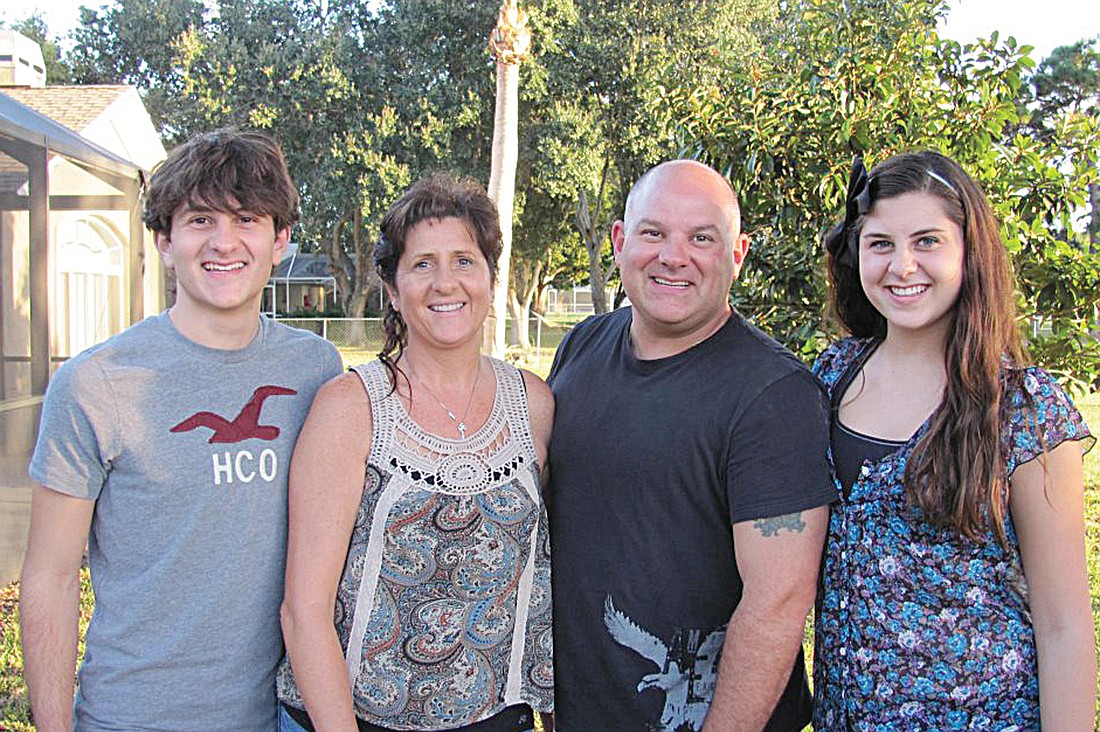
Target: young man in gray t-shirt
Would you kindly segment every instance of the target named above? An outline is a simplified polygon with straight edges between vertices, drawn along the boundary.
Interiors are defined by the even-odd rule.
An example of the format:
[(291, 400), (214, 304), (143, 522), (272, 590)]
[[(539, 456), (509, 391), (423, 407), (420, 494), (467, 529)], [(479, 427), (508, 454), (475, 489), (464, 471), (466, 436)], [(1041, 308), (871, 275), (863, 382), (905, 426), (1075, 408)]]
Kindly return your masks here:
[[(195, 137), (172, 152), (151, 178), (144, 215), (162, 257), (177, 279), (176, 304), (68, 361), (57, 373), (47, 393), (30, 473), (35, 480), (30, 535), (20, 591), (26, 681), (38, 730), (275, 730), (274, 673), (282, 652), (278, 615), (284, 570), (287, 477), (293, 445), (316, 388), (341, 370), (338, 352), (326, 341), (260, 317), (260, 299), (273, 267), (286, 248), (299, 201), (277, 144), (258, 133), (220, 131)], [(73, 676), (77, 643), (78, 572), (86, 542), (96, 600), (74, 706)]]

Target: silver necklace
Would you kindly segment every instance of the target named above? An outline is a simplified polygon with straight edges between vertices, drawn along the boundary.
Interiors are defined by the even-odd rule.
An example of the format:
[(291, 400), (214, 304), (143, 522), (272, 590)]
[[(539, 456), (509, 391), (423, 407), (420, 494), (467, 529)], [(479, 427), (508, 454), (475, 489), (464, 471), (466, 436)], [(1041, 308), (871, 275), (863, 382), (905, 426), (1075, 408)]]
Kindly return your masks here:
[(478, 364), (478, 368), (475, 380), (461, 417), (456, 416), (454, 412), (440, 399), (416, 373), (410, 366), (410, 371), (413, 376), (436, 402), (452, 421), (456, 423), (456, 427), (462, 440), (466, 440), (466, 432), (468, 428), (465, 420), (469, 410), (480, 379), (480, 374), (481, 370), (479, 357)]

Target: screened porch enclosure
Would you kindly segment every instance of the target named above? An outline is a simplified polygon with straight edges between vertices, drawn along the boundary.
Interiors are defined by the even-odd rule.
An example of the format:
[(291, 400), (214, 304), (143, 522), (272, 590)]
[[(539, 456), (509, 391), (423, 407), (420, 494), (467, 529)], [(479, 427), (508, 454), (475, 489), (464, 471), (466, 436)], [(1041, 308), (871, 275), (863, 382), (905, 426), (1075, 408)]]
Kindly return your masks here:
[(0, 92), (0, 586), (15, 578), (22, 564), (32, 482), (25, 471), (34, 445), (41, 406), (48, 382), (61, 362), (145, 316), (146, 306), (144, 279), (146, 236), (140, 217), (143, 170)]

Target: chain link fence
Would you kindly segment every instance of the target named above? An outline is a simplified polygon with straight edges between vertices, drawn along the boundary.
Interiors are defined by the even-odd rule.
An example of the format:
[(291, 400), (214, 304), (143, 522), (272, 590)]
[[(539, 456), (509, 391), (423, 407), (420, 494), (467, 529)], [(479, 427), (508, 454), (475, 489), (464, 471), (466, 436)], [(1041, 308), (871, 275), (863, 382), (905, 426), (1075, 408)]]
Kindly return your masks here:
[(297, 328), (310, 331), (333, 343), (337, 348), (351, 350), (360, 350), (378, 353), (386, 340), (381, 318), (279, 318), (279, 322)]

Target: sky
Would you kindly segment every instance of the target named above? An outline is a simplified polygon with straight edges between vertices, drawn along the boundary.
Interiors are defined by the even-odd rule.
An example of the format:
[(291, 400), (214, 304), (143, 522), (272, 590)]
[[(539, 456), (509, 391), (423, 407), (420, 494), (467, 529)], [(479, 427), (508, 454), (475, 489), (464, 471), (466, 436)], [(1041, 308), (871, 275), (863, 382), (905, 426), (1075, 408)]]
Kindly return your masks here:
[[(1019, 43), (1035, 46), (1032, 57), (1039, 61), (1057, 46), (1070, 44), (1082, 39), (1100, 36), (1100, 0), (977, 0), (951, 0), (951, 10), (940, 34), (960, 42), (972, 41), (990, 35), (995, 29), (1003, 36), (1013, 35)], [(63, 35), (79, 21), (78, 9), (82, 4), (95, 8), (108, 4), (107, 0), (20, 0), (18, 11), (11, 7), (17, 2), (5, 2), (6, 9), (0, 9), (0, 20), (12, 20), (23, 17), (37, 10), (42, 11), (48, 26), (55, 35)]]
[(972, 41), (980, 37), (987, 37), (996, 29), (1002, 38), (1011, 35), (1021, 44), (1035, 46), (1032, 57), (1037, 60), (1044, 58), (1056, 47), (1074, 43), (1084, 38), (1095, 38), (1100, 35), (1100, 2), (1094, 0), (973, 0), (952, 0), (945, 25), (940, 28), (941, 35), (960, 42)]

